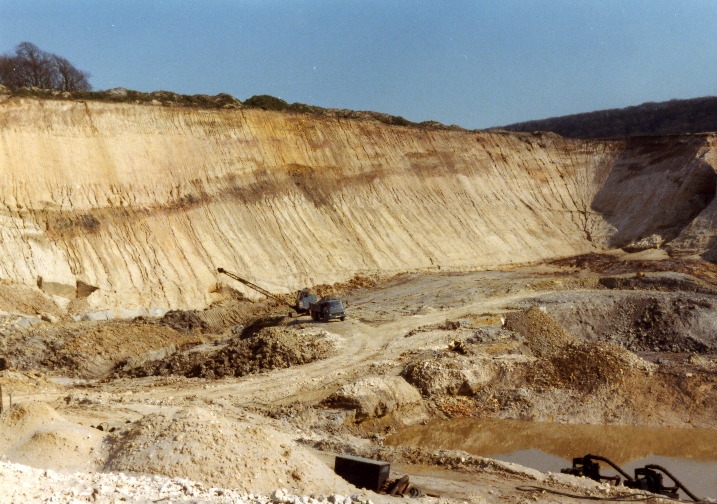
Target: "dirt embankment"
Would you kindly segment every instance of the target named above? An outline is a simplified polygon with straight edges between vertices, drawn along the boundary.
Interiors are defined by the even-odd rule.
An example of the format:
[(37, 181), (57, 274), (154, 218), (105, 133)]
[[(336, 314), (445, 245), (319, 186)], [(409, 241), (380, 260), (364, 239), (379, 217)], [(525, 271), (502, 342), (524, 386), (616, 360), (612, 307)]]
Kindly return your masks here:
[[(56, 318), (45, 321), (38, 318), (35, 323), (24, 328), (16, 327), (6, 331), (0, 341), (0, 354), (9, 368), (28, 371), (37, 370), (56, 375), (90, 379), (102, 378), (116, 368), (134, 369), (146, 362), (160, 360), (196, 346), (221, 340), (224, 344), (233, 335), (232, 328), (240, 334), (245, 325), (251, 325), (252, 321), (267, 319), (267, 314), (277, 309), (275, 301), (253, 303), (246, 300), (230, 300), (213, 304), (207, 310), (169, 311), (161, 318), (137, 317), (131, 320), (91, 321), (60, 321)], [(36, 293), (38, 298), (43, 298), (42, 293)]]
[(717, 339), (715, 335), (717, 319), (714, 315), (715, 297), (688, 293), (657, 294), (649, 292), (630, 292), (611, 291), (597, 293), (579, 292), (572, 295), (572, 303), (568, 304), (564, 295), (541, 296), (537, 301), (543, 303), (552, 315), (574, 334), (586, 340), (617, 343), (634, 352), (657, 352), (717, 354)]
[(27, 370), (38, 369), (60, 375), (82, 378), (101, 378), (120, 362), (130, 360), (137, 365), (146, 359), (159, 358), (177, 351), (213, 339), (198, 332), (179, 332), (163, 324), (142, 320), (134, 321), (65, 323), (53, 325), (46, 325), (12, 333), (5, 337), (1, 348), (11, 366), (16, 369)]

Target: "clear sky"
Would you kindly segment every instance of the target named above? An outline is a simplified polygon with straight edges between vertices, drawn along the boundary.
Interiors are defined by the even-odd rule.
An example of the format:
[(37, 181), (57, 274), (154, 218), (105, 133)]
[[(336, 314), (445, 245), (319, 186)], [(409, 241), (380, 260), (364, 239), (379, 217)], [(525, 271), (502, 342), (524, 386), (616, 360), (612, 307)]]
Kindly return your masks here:
[(121, 87), (143, 91), (168, 90), (186, 94), (227, 92), (242, 100), (256, 94), (271, 94), (285, 100), (322, 106), (386, 112), (414, 121), (435, 120), (468, 128), (483, 128), (527, 120), (670, 99), (717, 95), (717, 0), (637, 0), (237, 0), (0, 0), (0, 52), (11, 52), (20, 41), (31, 41), (42, 49), (62, 55), (90, 74), (94, 89)]

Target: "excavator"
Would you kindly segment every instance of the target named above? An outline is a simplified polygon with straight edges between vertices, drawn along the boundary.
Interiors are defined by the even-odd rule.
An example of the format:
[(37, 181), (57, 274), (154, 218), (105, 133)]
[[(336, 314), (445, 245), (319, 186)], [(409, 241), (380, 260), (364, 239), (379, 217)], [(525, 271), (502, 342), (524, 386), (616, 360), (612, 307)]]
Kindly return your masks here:
[(325, 297), (318, 299), (317, 295), (310, 293), (308, 289), (303, 289), (298, 292), (294, 305), (288, 303), (278, 296), (248, 280), (228, 271), (223, 268), (219, 267), (218, 272), (223, 274), (270, 298), (275, 300), (281, 304), (287, 306), (293, 310), (288, 315), (289, 317), (306, 315), (310, 315), (313, 321), (317, 321), (321, 320), (328, 322), (329, 320), (337, 318), (344, 322), (346, 316), (344, 304), (340, 299)]

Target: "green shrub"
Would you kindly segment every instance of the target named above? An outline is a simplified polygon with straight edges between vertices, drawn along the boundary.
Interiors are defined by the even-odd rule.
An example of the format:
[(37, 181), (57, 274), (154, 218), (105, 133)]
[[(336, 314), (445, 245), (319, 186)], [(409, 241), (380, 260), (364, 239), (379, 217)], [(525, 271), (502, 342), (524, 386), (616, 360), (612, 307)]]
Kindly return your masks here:
[(248, 107), (260, 108), (264, 110), (270, 110), (279, 111), (288, 109), (289, 105), (285, 100), (268, 95), (254, 95), (245, 101), (244, 105)]
[(288, 107), (288, 110), (299, 113), (314, 114), (320, 114), (324, 110), (319, 107), (315, 107), (301, 103), (296, 102), (292, 104)]

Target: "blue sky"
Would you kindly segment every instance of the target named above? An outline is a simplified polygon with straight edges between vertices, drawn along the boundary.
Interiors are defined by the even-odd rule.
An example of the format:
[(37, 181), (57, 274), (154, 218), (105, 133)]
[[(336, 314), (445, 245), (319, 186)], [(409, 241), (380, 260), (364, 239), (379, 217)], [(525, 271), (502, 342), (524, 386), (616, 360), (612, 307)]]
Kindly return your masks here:
[(122, 87), (144, 91), (169, 90), (187, 94), (227, 92), (243, 100), (255, 94), (270, 94), (288, 100), (322, 106), (388, 112), (417, 122), (430, 119), (471, 128), (483, 128), (534, 119), (670, 99), (717, 95), (717, 2), (713, 0), (689, 1), (504, 0), (438, 1), (414, 0), (142, 0), (0, 0), (0, 52), (11, 52), (20, 41), (30, 41), (45, 50), (65, 56), (78, 67), (93, 74), (90, 80), (95, 89)]

